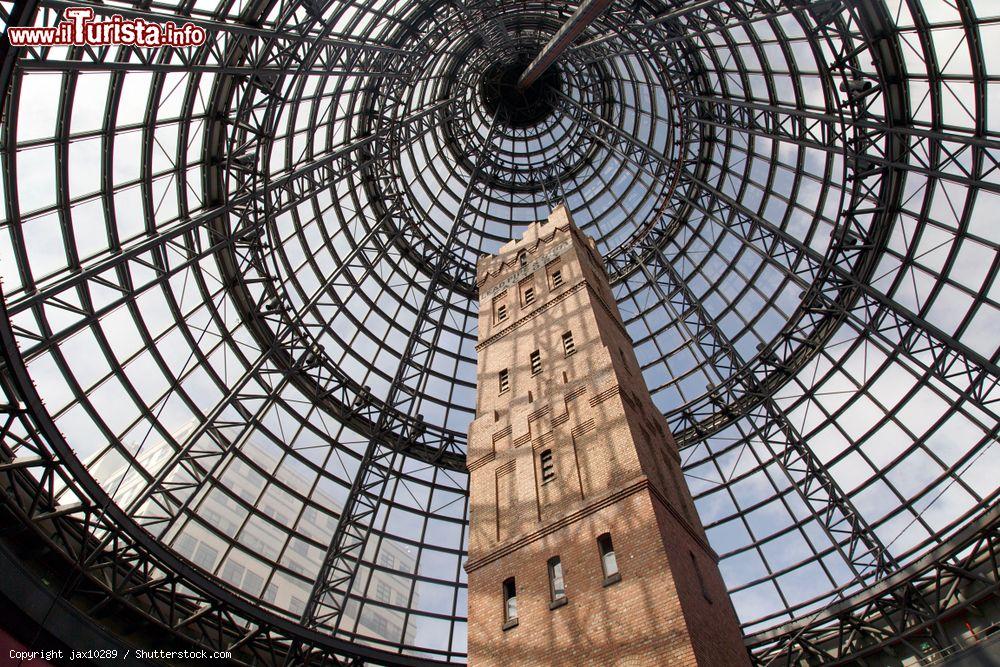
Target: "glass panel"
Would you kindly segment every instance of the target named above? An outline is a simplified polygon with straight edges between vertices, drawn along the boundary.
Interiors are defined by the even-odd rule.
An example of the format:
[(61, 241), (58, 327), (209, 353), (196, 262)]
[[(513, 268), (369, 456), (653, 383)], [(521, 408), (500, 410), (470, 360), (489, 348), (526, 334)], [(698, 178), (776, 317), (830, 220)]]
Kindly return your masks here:
[(553, 600), (557, 600), (561, 598), (565, 597), (565, 588), (561, 561), (557, 558), (551, 560), (549, 565), (550, 577), (551, 593)]

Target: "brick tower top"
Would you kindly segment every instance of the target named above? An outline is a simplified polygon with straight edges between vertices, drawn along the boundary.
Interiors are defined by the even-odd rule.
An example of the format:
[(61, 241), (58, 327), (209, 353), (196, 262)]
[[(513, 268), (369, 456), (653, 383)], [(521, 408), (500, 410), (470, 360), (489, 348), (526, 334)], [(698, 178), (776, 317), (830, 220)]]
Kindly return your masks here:
[[(520, 239), (507, 242), (496, 255), (481, 258), (476, 275), (480, 296), (477, 414), (470, 427), (468, 462), (472, 472), (488, 457), (494, 464), (516, 452), (501, 449), (508, 439), (518, 451), (523, 439), (549, 430), (563, 413), (584, 429), (593, 427), (592, 410), (569, 410), (577, 395), (595, 397), (614, 394), (630, 405), (620, 425), (621, 441), (608, 441), (602, 453), (609, 461), (580, 472), (564, 471), (567, 477), (578, 478), (580, 483), (552, 485), (518, 494), (511, 504), (536, 504), (535, 518), (544, 523), (592, 501), (628, 480), (646, 479), (697, 543), (714, 559), (688, 493), (682, 487), (677, 450), (663, 415), (653, 405), (594, 241), (576, 227), (566, 206), (558, 206), (545, 221), (530, 223)], [(516, 537), (532, 524), (521, 521), (502, 521), (491, 541), (485, 531), (472, 530), (469, 553), (472, 561), (495, 542)], [(567, 353), (566, 343), (583, 356)], [(610, 427), (611, 421), (605, 414), (602, 420)]]
[[(477, 283), (480, 298), (479, 349), (492, 339), (495, 333), (509, 333), (519, 328), (522, 316), (537, 313), (552, 305), (549, 301), (565, 300), (574, 292), (586, 287), (611, 317), (627, 343), (631, 345), (609, 286), (602, 259), (597, 251), (594, 240), (579, 230), (566, 207), (560, 204), (551, 213), (548, 220), (529, 223), (520, 239), (512, 240), (503, 245), (496, 254), (482, 257), (477, 264)], [(502, 300), (511, 319), (499, 317), (487, 305), (512, 288), (518, 288), (519, 299)], [(529, 287), (533, 290), (526, 304), (523, 291)], [(537, 284), (533, 277), (547, 267), (546, 276), (538, 276)], [(558, 278), (552, 275), (558, 271)]]
[(496, 254), (483, 256), (478, 263), (477, 282), (481, 287), (484, 280), (503, 271), (505, 266), (511, 266), (520, 251), (525, 250), (529, 251), (539, 244), (549, 241), (556, 230), (565, 230), (572, 229), (580, 236), (581, 240), (596, 252), (596, 247), (594, 241), (579, 231), (565, 205), (558, 205), (551, 213), (548, 219), (530, 223), (525, 229), (520, 239), (512, 239), (502, 246)]

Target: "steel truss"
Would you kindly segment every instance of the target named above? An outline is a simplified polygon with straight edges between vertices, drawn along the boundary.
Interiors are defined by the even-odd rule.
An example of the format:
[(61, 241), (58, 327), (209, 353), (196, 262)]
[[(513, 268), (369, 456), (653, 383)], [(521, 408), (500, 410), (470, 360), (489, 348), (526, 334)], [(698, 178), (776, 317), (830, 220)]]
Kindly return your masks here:
[[(710, 0), (668, 9), (638, 21), (632, 8), (620, 7), (610, 12), (618, 18), (619, 26), (616, 30), (586, 40), (570, 49), (589, 61), (597, 61), (603, 58), (655, 53), (669, 56), (670, 52), (678, 47), (690, 47), (693, 37), (703, 38), (714, 33), (735, 28), (764, 19), (776, 18), (789, 13), (792, 8), (791, 3), (769, 0), (758, 1), (748, 0), (722, 3)], [(655, 28), (661, 28), (665, 33), (661, 39), (648, 40), (649, 31)]]
[[(770, 396), (758, 386), (745, 384), (740, 387), (747, 395), (762, 397), (758, 405), (739, 415), (753, 424), (754, 435), (775, 451), (775, 456), (797, 492), (814, 514), (822, 517), (821, 523), (844, 560), (859, 579), (881, 579), (898, 568), (898, 564), (844, 492), (816, 458), (795, 427)], [(653, 265), (641, 264), (641, 271), (663, 303), (671, 308), (688, 333), (711, 358), (722, 367), (741, 368), (746, 365), (739, 353), (717, 324), (705, 311), (687, 288), (673, 264), (657, 248)], [(721, 397), (712, 389), (709, 396), (722, 404)], [(740, 377), (738, 382), (747, 382), (747, 377)], [(729, 410), (723, 403), (722, 411)]]
[[(354, 482), (302, 617), (302, 622), (308, 627), (338, 625), (348, 596), (352, 590), (375, 516), (385, 496), (400, 454), (412, 434), (392, 430), (392, 424), (383, 419), (380, 424), (390, 438), (396, 438), (396, 446), (387, 446), (382, 440), (372, 439), (366, 450), (361, 469)], [(478, 168), (470, 178), (469, 185), (452, 222), (452, 231), (443, 250), (439, 264), (432, 276), (415, 325), (407, 341), (406, 350), (390, 389), (389, 405), (416, 419), (418, 424), (422, 423), (423, 417), (415, 411), (420, 409), (419, 392), (427, 382), (427, 370), (437, 350), (444, 320), (448, 313), (448, 305), (436, 297), (444, 277), (454, 269), (451, 248), (458, 236), (469, 231), (459, 224), (473, 197), (478, 196), (479, 174)], [(496, 122), (494, 118), (479, 154), (481, 156), (491, 149)]]
[(757, 665), (799, 665), (804, 661), (830, 665), (852, 664), (865, 659), (897, 659), (902, 652), (893, 649), (894, 644), (903, 643), (915, 654), (927, 653), (924, 643), (937, 641), (941, 621), (989, 600), (1000, 593), (1000, 512), (995, 507), (970, 522), (968, 526), (950, 541), (861, 594), (832, 605), (810, 616), (802, 622), (790, 624), (778, 630), (749, 636), (746, 640)]
[[(835, 116), (747, 104), (706, 96), (684, 96), (698, 105), (698, 121), (714, 127), (803, 142), (810, 146), (830, 148), (837, 139), (854, 173), (857, 199), (844, 210), (845, 225), (838, 229), (832, 255), (825, 257), (768, 220), (696, 176), (682, 172), (680, 180), (692, 183), (698, 199), (686, 203), (723, 224), (740, 229), (739, 237), (769, 251), (770, 257), (785, 262), (801, 279), (796, 281), (809, 291), (803, 295), (804, 330), (815, 330), (819, 321), (831, 314), (850, 317), (863, 329), (871, 328), (890, 348), (904, 353), (927, 372), (997, 416), (999, 366), (865, 284), (864, 272), (853, 268), (869, 250), (878, 250), (880, 244), (870, 236), (878, 233), (880, 217), (892, 213), (891, 196), (879, 191), (884, 176), (891, 169), (915, 170), (921, 174), (933, 170), (940, 178), (963, 183), (980, 182), (997, 169), (997, 156), (989, 154), (998, 144), (961, 136), (892, 127), (887, 118), (875, 118), (867, 111), (874, 89), (867, 88), (864, 97), (850, 98), (860, 122)], [(725, 405), (734, 416), (733, 401), (767, 394), (723, 389), (730, 394), (720, 402), (717, 389), (700, 404), (686, 406), (686, 413), (675, 415), (671, 423), (680, 446), (724, 425), (725, 418), (715, 426), (706, 426), (719, 418), (712, 404)], [(649, 172), (669, 160), (654, 149), (610, 127), (618, 142), (619, 153), (641, 170)], [(766, 375), (788, 376), (796, 366), (787, 350), (764, 350), (758, 359)], [(781, 345), (802, 344), (816, 350), (821, 343), (800, 331), (789, 331)], [(613, 258), (609, 263), (613, 275), (625, 276), (634, 266)], [(654, 258), (662, 241), (655, 239), (645, 244)], [(855, 68), (844, 62), (843, 75), (848, 82)], [(845, 295), (858, 300), (846, 307), (840, 299)], [(752, 374), (751, 366), (740, 364), (741, 373)], [(967, 155), (977, 149), (984, 151), (982, 157)], [(853, 136), (844, 136), (844, 130), (853, 130)], [(902, 138), (889, 145), (887, 138)]]
[[(96, 617), (124, 605), (178, 640), (259, 663), (423, 664), (410, 653), (460, 661), (461, 580), (413, 573), (406, 603), (374, 599), (370, 573), (383, 540), (395, 539), (381, 513), (409, 507), (426, 523), (410, 546), (462, 559), (462, 544), (427, 546), (434, 502), (401, 497), (408, 483), (439, 494), (438, 474), (463, 474), (465, 435), (448, 417), (462, 409), (459, 380), (438, 400), (443, 360), (469, 361), (454, 341), (473, 341), (474, 261), (518, 232), (511, 220), (542, 218), (554, 201), (568, 201), (601, 245), (622, 301), (648, 290), (655, 302), (631, 322), (677, 332), (712, 382), (663, 408), (679, 445), (690, 454), (733, 432), (735, 442), (710, 454), (716, 459), (764, 443), (755, 468), (724, 480), (726, 491), (774, 466), (787, 490), (705, 522), (709, 531), (777, 504), (794, 519), (784, 534), (800, 532), (831, 589), (798, 601), (777, 585), (778, 609), (744, 620), (756, 664), (841, 663), (882, 654), (921, 654), (944, 641), (941, 623), (998, 592), (996, 491), (975, 491), (961, 476), (997, 440), (998, 358), (970, 337), (973, 306), (955, 330), (877, 281), (888, 256), (914, 267), (928, 252), (915, 241), (903, 252), (893, 235), (908, 215), (925, 235), (956, 190), (1000, 195), (1000, 139), (985, 119), (987, 69), (977, 27), (988, 24), (963, 0), (947, 22), (929, 17), (916, 0), (903, 1), (913, 26), (897, 20), (883, 3), (841, 0), (614, 2), (559, 63), (562, 86), (552, 92), (553, 116), (531, 130), (505, 128), (485, 117), (476, 86), (484, 68), (544, 44), (571, 14), (536, 1), (423, 3), (374, 10), (365, 3), (259, 0), (237, 12), (91, 4), (98, 14), (194, 22), (210, 33), (202, 48), (156, 51), (136, 47), (3, 50), (5, 223), (19, 280), (6, 282), (0, 341), (3, 345), (0, 472), (6, 505), (72, 572), (62, 591)], [(931, 535), (909, 552), (884, 537), (885, 525), (831, 467), (808, 431), (785, 412), (790, 387), (814, 400), (818, 391), (803, 375), (826, 361), (845, 330), (900, 367), (909, 380), (944, 400), (982, 434), (940, 477), (970, 493), (978, 504), (934, 534), (914, 494), (893, 496)], [(303, 612), (283, 611), (177, 555), (169, 545), (193, 521), (224, 474), (291, 397), (313, 406), (302, 423), (330, 418), (343, 428), (326, 444), (357, 462), (334, 474), (310, 461), (311, 470), (346, 493), (330, 536), (300, 538), (323, 555), (316, 576), (292, 572), (274, 557), (271, 569), (313, 584)], [(101, 327), (123, 311), (197, 424), (176, 441), (165, 464), (149, 471), (118, 430), (101, 421), (87, 384), (64, 351), (74, 338), (95, 334), (102, 357), (115, 360), (115, 344)], [(51, 357), (78, 406), (100, 424), (99, 432), (144, 486), (120, 505), (82, 457), (34, 369)], [(734, 330), (731, 316), (762, 270), (722, 269), (727, 280), (745, 279), (734, 297), (705, 268), (727, 242), (734, 257), (751, 257), (801, 294), (773, 334), (756, 334), (756, 318)], [(108, 155), (129, 131), (143, 136), (139, 171), (122, 182), (104, 157), (98, 194), (82, 196), (72, 187), (71, 144), (99, 139)], [(348, 604), (450, 623), (447, 648), (410, 645), (405, 627), (397, 640), (374, 640), (343, 620)], [(169, 369), (167, 337), (146, 322), (139, 298), (160, 291), (196, 366), (223, 392), (201, 403)], [(363, 378), (330, 349), (350, 343), (336, 328), (347, 318), (367, 327), (358, 306), (414, 325), (375, 351)], [(22, 138), (21, 87), (42, 75), (61, 77), (59, 120), (50, 136)], [(177, 76), (191, 77), (179, 113), (176, 162), (155, 167), (159, 125), (157, 102)], [(95, 72), (109, 76), (109, 118), (99, 130), (73, 130), (74, 89)], [(21, 154), (54, 146), (56, 200), (28, 211)], [(21, 229), (48, 215), (66, 232), (67, 266), (46, 274)], [(804, 183), (807, 155), (823, 155), (822, 196), (808, 234), (794, 233), (788, 221)], [(108, 372), (153, 431), (173, 438), (136, 375), (117, 359)], [(79, 203), (89, 201), (103, 209), (109, 244), (91, 255), (72, 248)], [(151, 81), (143, 120), (115, 125), (125, 81), (138, 73)], [(146, 233), (119, 236), (117, 192), (139, 189)], [(942, 100), (951, 81), (974, 84), (973, 123), (956, 123)], [(7, 22), (49, 24), (73, 1), (18, 3)], [(450, 609), (415, 612), (416, 582), (453, 586)], [(174, 218), (159, 220), (153, 182), (168, 175), (182, 183)], [(969, 75), (950, 72), (942, 32), (961, 32), (970, 51)], [(995, 249), (995, 240), (971, 229), (972, 196), (955, 217), (956, 237)], [(797, 176), (787, 195), (780, 191), (778, 145), (798, 151)], [(196, 322), (176, 284), (193, 276), (209, 317)], [(731, 586), (734, 597), (797, 571), (797, 562)], [(922, 63), (933, 111), (925, 122), (912, 92)], [(983, 312), (994, 305), (987, 280), (962, 292)], [(662, 350), (645, 371), (651, 386), (679, 353)], [(761, 178), (738, 164), (761, 161), (758, 146), (772, 146), (770, 170)], [(907, 450), (931, 453), (927, 433), (950, 426), (944, 416)], [(961, 261), (953, 251), (938, 274), (935, 295)], [(820, 92), (807, 95), (796, 78), (811, 67)], [(754, 186), (782, 205), (777, 214), (752, 200)], [(882, 423), (899, 423), (906, 398), (883, 410)], [(723, 553), (724, 562), (769, 542), (754, 535), (751, 545)], [(216, 367), (219, 348), (228, 351), (236, 370)], [(851, 574), (845, 584), (827, 562), (844, 562)], [(926, 183), (925, 202), (914, 211), (915, 183)], [(314, 508), (313, 492), (291, 489), (291, 495)], [(431, 482), (412, 469), (415, 460), (435, 471)], [(250, 515), (262, 514), (259, 500), (239, 501)], [(308, 458), (283, 441), (289, 461)], [(207, 331), (220, 332), (216, 347), (202, 342)], [(779, 50), (787, 71), (769, 69)], [(803, 70), (794, 66), (803, 50), (812, 53)], [(866, 369), (856, 392), (870, 394)], [(776, 81), (791, 78), (791, 97)], [(823, 535), (806, 534), (813, 519)], [(861, 453), (866, 435), (849, 448)]]
[[(328, 279), (294, 310), (285, 302), (268, 265), (265, 248), (268, 222), (325, 188), (334, 178), (359, 171), (390, 157), (391, 146), (371, 151), (385, 135), (371, 134), (316, 157), (300, 168), (276, 177), (261, 173), (255, 166), (266, 162), (267, 138), (275, 131), (268, 121), (257, 126), (235, 124), (227, 160), (230, 175), (238, 184), (231, 193), (225, 215), (215, 216), (209, 234), (214, 254), (219, 255), (227, 282), (241, 303), (264, 351), (233, 384), (233, 391), (211, 409), (206, 418), (129, 507), (131, 513), (148, 529), (166, 533), (228, 459), (227, 454), (242, 444), (287, 385), (307, 375), (317, 383), (305, 388), (342, 420), (374, 438), (387, 439), (397, 432), (406, 433), (411, 453), (444, 466), (461, 466), (452, 436), (421, 425), (417, 416), (394, 410), (326, 359), (317, 340), (330, 326), (330, 321), (308, 320), (306, 315), (324, 308), (344, 308), (332, 286), (344, 281), (347, 273), (360, 267), (366, 271), (393, 248), (393, 238), (415, 233), (412, 229), (399, 227), (386, 239), (381, 238), (395, 210), (390, 208), (380, 225), (359, 233), (356, 244)], [(256, 75), (230, 92), (252, 107), (242, 113), (250, 117), (273, 118), (273, 107), (280, 99), (273, 82)], [(440, 122), (446, 99), (397, 120), (418, 135)], [(211, 434), (214, 444), (206, 448), (204, 434)], [(252, 413), (242, 406), (257, 404)]]
[[(149, 533), (135, 529), (135, 522), (90, 476), (50, 421), (35, 420), (45, 412), (19, 358), (14, 354), (13, 333), (7, 325), (0, 327), (2, 346), (0, 422), (2, 441), (0, 476), (5, 504), (20, 520), (22, 529), (33, 531), (40, 543), (63, 557), (69, 576), (59, 595), (82, 606), (89, 616), (98, 619), (121, 604), (141, 612), (145, 621), (174, 638), (209, 651), (228, 650), (242, 662), (282, 663), (294, 642), (308, 641), (311, 663), (354, 667), (364, 663), (426, 665), (429, 659), (393, 655), (308, 629), (290, 620), (261, 609), (258, 603), (187, 563)], [(76, 502), (56, 501), (59, 490), (69, 490)]]

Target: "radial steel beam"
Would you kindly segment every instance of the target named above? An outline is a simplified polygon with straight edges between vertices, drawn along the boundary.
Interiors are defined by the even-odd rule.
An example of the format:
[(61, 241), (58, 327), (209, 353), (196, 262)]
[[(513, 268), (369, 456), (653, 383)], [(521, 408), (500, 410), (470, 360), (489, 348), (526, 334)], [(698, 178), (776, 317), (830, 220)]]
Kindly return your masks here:
[[(628, 32), (649, 30), (660, 24), (685, 16), (696, 11), (707, 9), (719, 3), (719, 0), (701, 0), (701, 1), (668, 11), (651, 18), (641, 23), (630, 26)], [(584, 48), (598, 45), (620, 37), (619, 33), (616, 32), (594, 38), (580, 45), (580, 48)]]
[[(372, 438), (369, 443), (331, 539), (330, 544), (301, 617), (302, 624), (311, 629), (332, 625), (338, 626), (359, 569), (367, 541), (401, 451), (400, 444), (409, 434), (397, 431), (395, 444)], [(416, 429), (423, 420), (419, 413), (421, 390), (427, 382), (427, 371), (431, 367), (448, 311), (448, 299), (438, 292), (454, 258), (452, 251), (460, 233), (470, 228), (461, 222), (475, 191), (484, 153), (489, 150), (497, 124), (494, 116), (482, 149), (476, 159), (476, 167), (452, 221), (451, 230), (442, 250), (441, 258), (428, 286), (419, 312), (393, 380), (386, 402), (390, 406), (416, 419)], [(380, 430), (391, 432), (393, 425), (389, 419), (379, 419)]]
[[(122, 245), (116, 252), (98, 256), (85, 262), (76, 272), (61, 273), (43, 283), (37, 284), (32, 292), (14, 296), (8, 303), (8, 309), (14, 314), (36, 307), (68, 291), (107, 274), (109, 270), (149, 253), (158, 252), (172, 242), (180, 243), (185, 235), (205, 227), (219, 217), (232, 213), (256, 199), (268, 200), (275, 214), (279, 214), (299, 202), (304, 193), (318, 187), (324, 187), (333, 174), (351, 173), (359, 168), (357, 152), (378, 140), (378, 134), (361, 137), (338, 145), (327, 152), (295, 166), (286, 172), (270, 176), (265, 190), (245, 193), (215, 207), (208, 208), (157, 228), (157, 236), (142, 236)], [(435, 113), (443, 109), (452, 100), (444, 99), (422, 108), (398, 122), (407, 124), (412, 123), (422, 129), (431, 127)]]
[[(810, 615), (779, 627), (750, 635), (745, 640), (754, 664), (759, 667), (789, 667), (802, 664), (864, 664), (864, 657), (888, 653), (888, 647), (905, 642), (917, 646), (935, 636), (936, 629), (944, 619), (956, 616), (964, 610), (972, 610), (977, 616), (976, 606), (1000, 595), (1000, 508), (992, 506), (973, 518), (951, 539), (881, 582), (845, 599), (835, 600)], [(932, 649), (927, 657), (937, 655), (937, 650)], [(873, 658), (873, 662), (886, 662)]]
[[(7, 447), (16, 448), (13, 454), (32, 452), (44, 461), (37, 478), (20, 475), (17, 467), (0, 472), (12, 485), (0, 484), (2, 500), (14, 509), (19, 519), (45, 540), (45, 545), (68, 557), (67, 565), (82, 576), (75, 590), (115, 604), (123, 602), (141, 610), (153, 626), (173, 635), (181, 635), (204, 650), (248, 651), (260, 660), (275, 653), (295, 638), (310, 644), (317, 663), (347, 665), (354, 656), (374, 665), (407, 665), (442, 664), (426, 658), (395, 654), (302, 627), (292, 620), (264, 609), (258, 602), (237, 593), (200, 569), (190, 565), (152, 534), (140, 528), (97, 481), (63, 437), (31, 379), (17, 346), (8, 311), (0, 298), (0, 444), (0, 463), (10, 463)], [(55, 504), (54, 488), (72, 488), (82, 501), (73, 509)], [(67, 598), (72, 591), (65, 589), (61, 594)]]
[[(757, 239), (759, 247), (778, 248), (800, 259), (804, 290), (812, 286), (809, 297), (818, 303), (806, 310), (805, 324), (823, 314), (822, 309), (848, 318), (909, 358), (916, 366), (959, 393), (968, 395), (975, 404), (990, 412), (995, 411), (998, 398), (997, 378), (1000, 374), (997, 364), (867, 284), (839, 259), (828, 259), (811, 247), (726, 194), (700, 177), (685, 172), (682, 178), (695, 182), (711, 203), (706, 206), (697, 201), (688, 202), (712, 216), (718, 207), (720, 223), (731, 229), (735, 221), (744, 232), (737, 238)], [(655, 178), (655, 167), (666, 159), (662, 154), (581, 106), (586, 116), (609, 131), (608, 138), (616, 137), (628, 144), (619, 148), (621, 156)], [(697, 437), (697, 433), (689, 429), (690, 423), (670, 421), (679, 445), (683, 446), (687, 436)], [(844, 304), (839, 300), (851, 290), (859, 297)], [(934, 361), (928, 364), (923, 357), (930, 349), (934, 355)], [(829, 273), (829, 278), (821, 282), (815, 279), (823, 270)], [(573, 100), (561, 94), (561, 99), (573, 106), (580, 106)], [(586, 128), (597, 140), (606, 141), (596, 131)], [(866, 155), (879, 160), (872, 146)], [(895, 157), (889, 162), (906, 164), (906, 160)], [(886, 136), (900, 136), (899, 132), (888, 131)], [(728, 421), (720, 419), (715, 426), (720, 427)]]
[[(718, 0), (702, 0), (649, 18), (631, 23), (573, 46), (569, 49), (578, 57), (582, 56), (585, 63), (592, 63), (608, 57), (619, 57), (643, 53), (660, 53), (677, 50), (679, 46), (695, 39), (706, 40), (708, 36), (763, 20), (780, 17), (793, 11), (790, 6), (777, 0), (744, 0), (740, 2), (722, 2)], [(671, 25), (675, 25), (684, 17), (683, 30), (667, 30)], [(649, 39), (650, 35), (655, 35), (656, 39)]]
[(456, 16), (462, 27), (470, 33), (479, 34), (495, 56), (506, 63), (513, 62), (516, 56), (516, 46), (506, 28), (501, 13), (494, 3), (483, 3), (473, 2), (465, 3), (453, 2), (456, 11)]
[[(740, 389), (749, 395), (762, 395), (759, 414), (752, 410), (746, 412), (747, 418), (757, 417), (768, 425), (765, 429), (770, 436), (764, 441), (781, 465), (782, 472), (808, 508), (815, 513), (818, 522), (842, 558), (859, 580), (880, 579), (898, 568), (898, 564), (863, 515), (814, 453), (797, 429), (783, 412), (769, 391), (763, 388), (754, 376), (738, 375)], [(657, 247), (652, 265), (640, 264), (640, 269), (654, 293), (671, 312), (687, 336), (707, 352), (708, 360), (714, 352), (722, 353), (734, 370), (746, 366), (746, 361), (715, 319), (709, 313), (672, 262)]]
[[(297, 309), (286, 313), (284, 307), (269, 310), (265, 304), (253, 302), (248, 308), (247, 325), (263, 327), (261, 353), (233, 385), (233, 390), (208, 411), (203, 422), (185, 440), (182, 446), (149, 482), (146, 488), (129, 506), (128, 511), (145, 526), (155, 526), (163, 532), (172, 527), (207, 483), (216, 478), (218, 470), (228, 461), (231, 451), (241, 446), (297, 375), (321, 365), (316, 341), (321, 340), (335, 320), (324, 321), (318, 330), (304, 325), (304, 316), (320, 303), (339, 310), (343, 307), (331, 286), (345, 273), (353, 269), (355, 260), (361, 257), (380, 257), (392, 247), (392, 239), (380, 243), (387, 218), (383, 218), (367, 232), (327, 277)], [(419, 440), (438, 439), (434, 431), (411, 429), (411, 419), (393, 420), (402, 415), (339, 372), (330, 371), (323, 386), (328, 396), (342, 412), (340, 416), (346, 423), (361, 420), (355, 427), (377, 439), (394, 430), (414, 436), (396, 445), (408, 449)], [(302, 181), (290, 194), (289, 202), (297, 202), (328, 181), (317, 177), (315, 162), (294, 170), (294, 180)], [(433, 445), (423, 457), (453, 468), (462, 464), (461, 457), (450, 456)], [(234, 225), (232, 237), (239, 239), (260, 223), (251, 216)], [(237, 434), (206, 449), (207, 442), (202, 436), (214, 436), (221, 428)], [(249, 255), (244, 261), (237, 261), (227, 272), (241, 275), (251, 267)], [(282, 210), (284, 206), (275, 204), (270, 211)], [(243, 244), (234, 242), (229, 247), (240, 249)], [(439, 438), (442, 446), (450, 441)], [(177, 477), (185, 480), (180, 486)], [(256, 409), (246, 409), (252, 403)]]
[(573, 14), (560, 28), (553, 36), (538, 55), (529, 65), (518, 81), (517, 87), (521, 90), (528, 88), (548, 69), (580, 34), (599, 16), (607, 9), (612, 0), (584, 0)]
[[(846, 146), (845, 123), (871, 149), (861, 156), (874, 166), (905, 170), (914, 173), (999, 194), (1000, 187), (995, 178), (1000, 169), (1000, 141), (974, 135), (915, 126), (891, 126), (882, 118), (873, 115), (858, 120), (827, 113), (784, 105), (730, 99), (717, 95), (683, 95), (684, 97), (699, 105), (700, 115), (693, 122), (716, 127), (721, 131), (735, 131), (826, 151), (831, 151), (850, 156)], [(878, 153), (879, 140), (886, 137), (897, 138), (905, 152), (894, 157)]]
[[(729, 218), (757, 228), (746, 235), (751, 238), (758, 234), (766, 234), (770, 243), (779, 243), (793, 250), (805, 263), (813, 266), (815, 271), (825, 267), (831, 274), (826, 283), (813, 282), (809, 285), (804, 308), (811, 311), (829, 311), (843, 314), (888, 343), (891, 349), (905, 355), (915, 366), (960, 394), (965, 395), (979, 407), (994, 415), (998, 414), (1000, 366), (962, 341), (955, 338), (892, 297), (863, 282), (846, 267), (827, 259), (800, 239), (740, 203), (712, 184), (691, 176), (717, 202), (715, 206)], [(836, 294), (852, 289), (858, 297), (851, 303), (840, 304)], [(932, 361), (926, 359), (930, 352)]]

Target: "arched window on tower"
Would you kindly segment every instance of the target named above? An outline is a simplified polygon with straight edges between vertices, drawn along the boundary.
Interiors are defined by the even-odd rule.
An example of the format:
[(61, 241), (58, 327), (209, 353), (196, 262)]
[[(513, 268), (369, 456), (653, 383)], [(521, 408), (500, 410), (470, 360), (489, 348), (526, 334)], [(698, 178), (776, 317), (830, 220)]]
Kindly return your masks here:
[(562, 334), (562, 340), (564, 351), (565, 356), (569, 356), (575, 352), (575, 345), (572, 332), (568, 331)]
[(604, 578), (604, 586), (608, 586), (621, 580), (621, 576), (619, 572), (613, 544), (609, 533), (605, 533), (598, 537), (597, 540)]
[(548, 560), (548, 570), (550, 589), (550, 610), (566, 604), (567, 600), (561, 560), (557, 555)]
[(515, 577), (510, 577), (504, 581), (502, 586), (504, 602), (504, 622), (503, 629), (505, 630), (517, 625), (518, 621), (517, 610), (517, 599)]

